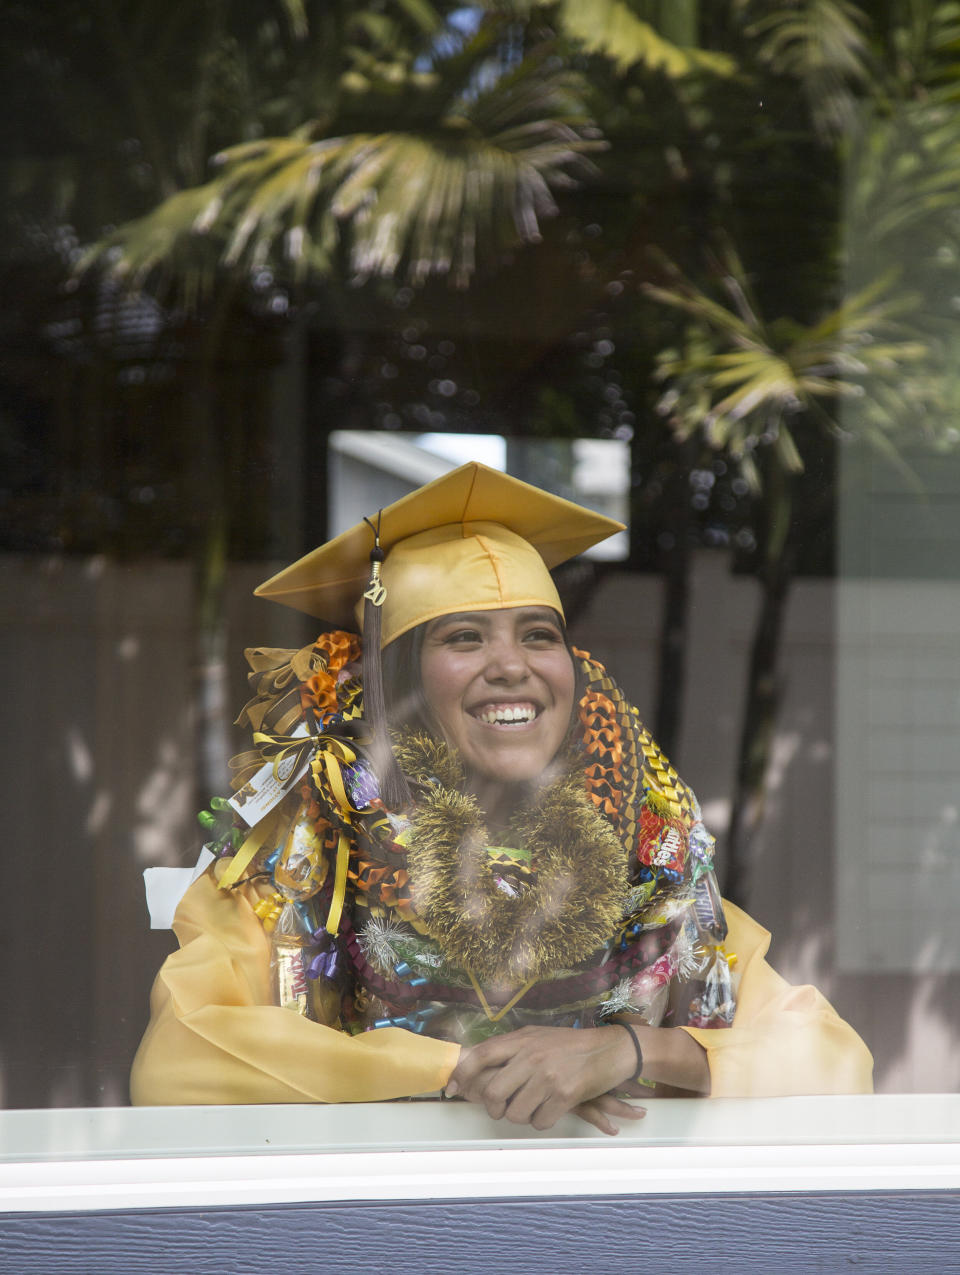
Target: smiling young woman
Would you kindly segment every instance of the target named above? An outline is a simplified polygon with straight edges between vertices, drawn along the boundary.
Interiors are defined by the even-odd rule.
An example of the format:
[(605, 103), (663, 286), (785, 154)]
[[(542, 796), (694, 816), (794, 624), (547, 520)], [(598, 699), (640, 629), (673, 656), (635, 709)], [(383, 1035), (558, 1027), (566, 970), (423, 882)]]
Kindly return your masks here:
[[(610, 534), (619, 524), (473, 463), (415, 492), (289, 567), (257, 590), (334, 625), (303, 652), (251, 651), (253, 697), (240, 717), (254, 728), (254, 750), (238, 759), (231, 820), (214, 837), (219, 859), (184, 895), (174, 923), (182, 949), (167, 960), (154, 987), (151, 1022), (134, 1065), (132, 1091), (136, 1102), (359, 1101), (422, 1094), (441, 1089), (482, 1104), (491, 1115), (545, 1129), (571, 1110), (608, 1134), (639, 1112), (621, 1097), (652, 1091), (742, 1095), (865, 1091), (870, 1088), (871, 1055), (814, 988), (790, 988), (764, 961), (769, 935), (719, 898), (712, 870), (712, 844), (695, 801), (602, 664), (566, 644), (562, 606), (548, 569)], [(364, 646), (348, 631), (365, 597)]]
[[(558, 614), (545, 607), (523, 607), (493, 611), (459, 612), (433, 620), (426, 626), (420, 656), (420, 673), (426, 704), (447, 744), (460, 754), (469, 790), (479, 793), (477, 785), (484, 781), (488, 806), (507, 800), (507, 793), (515, 784), (531, 782), (544, 774), (556, 756), (570, 728), (574, 702), (575, 672)], [(500, 794), (489, 785), (500, 785)]]

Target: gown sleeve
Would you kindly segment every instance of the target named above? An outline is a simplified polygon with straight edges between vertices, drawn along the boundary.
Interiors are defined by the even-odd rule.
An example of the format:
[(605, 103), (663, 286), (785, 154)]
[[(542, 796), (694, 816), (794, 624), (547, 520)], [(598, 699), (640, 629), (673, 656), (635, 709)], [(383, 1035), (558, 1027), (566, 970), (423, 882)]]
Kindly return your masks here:
[(395, 1028), (385, 1028), (353, 1036), (271, 1003), (268, 938), (248, 902), (237, 894), (219, 890), (209, 871), (197, 880), (181, 901), (173, 925), (181, 948), (166, 959), (151, 990), (151, 1019), (134, 1061), (131, 1076), (131, 1098), (134, 1105), (332, 1102), (374, 1101), (437, 1091), (446, 1083), (459, 1057), (459, 1046)]
[(862, 1040), (813, 986), (790, 986), (765, 960), (771, 935), (735, 905), (723, 903), (729, 929), (725, 947), (736, 955), (739, 978), (736, 1012), (731, 1027), (715, 1029), (683, 1028), (706, 1050), (711, 1078), (711, 1097), (762, 1097), (828, 1094), (872, 1093), (873, 1058)]

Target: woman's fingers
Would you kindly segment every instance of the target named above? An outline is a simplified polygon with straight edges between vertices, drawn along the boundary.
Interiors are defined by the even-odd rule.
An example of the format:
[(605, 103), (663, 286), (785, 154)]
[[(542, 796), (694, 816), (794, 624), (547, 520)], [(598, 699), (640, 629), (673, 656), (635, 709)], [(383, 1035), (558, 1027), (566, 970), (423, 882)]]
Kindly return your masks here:
[(447, 1097), (460, 1096), (470, 1101), (478, 1101), (477, 1095), (491, 1075), (494, 1069), (477, 1065), (469, 1067), (464, 1066), (465, 1059), (462, 1053), (458, 1064), (444, 1088)]
[(533, 1027), (521, 1029), (490, 1038), (476, 1045), (467, 1047), (462, 1050), (456, 1067), (446, 1087), (448, 1095), (463, 1094), (474, 1085), (479, 1076), (505, 1064), (530, 1044), (531, 1037), (535, 1038), (544, 1031), (553, 1032), (566, 1029)]
[[(548, 1091), (538, 1079), (527, 1058), (521, 1055), (500, 1065), (466, 1073), (456, 1085), (457, 1071), (452, 1078), (456, 1086), (452, 1093), (484, 1106), (491, 1119), (500, 1119), (505, 1116), (515, 1123), (526, 1123), (548, 1095)], [(451, 1097), (451, 1085), (448, 1081), (445, 1092)]]
[(575, 1114), (608, 1136), (615, 1136), (620, 1130), (611, 1117), (637, 1122), (646, 1116), (646, 1108), (631, 1105), (608, 1093), (580, 1104), (573, 1109)]
[(538, 1128), (549, 1128), (566, 1112), (614, 1087), (626, 1077), (634, 1060), (633, 1046), (626, 1034), (611, 1028), (575, 1029), (547, 1028), (527, 1028), (488, 1040), (464, 1051), (445, 1091), (451, 1096), (458, 1094), (484, 1106), (493, 1119), (505, 1116), (516, 1123), (531, 1123)]

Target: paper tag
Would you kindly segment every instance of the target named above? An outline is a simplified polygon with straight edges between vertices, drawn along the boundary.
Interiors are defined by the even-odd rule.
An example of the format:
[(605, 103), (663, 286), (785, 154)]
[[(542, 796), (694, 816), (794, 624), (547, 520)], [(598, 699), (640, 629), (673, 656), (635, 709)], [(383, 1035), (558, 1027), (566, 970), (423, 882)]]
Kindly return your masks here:
[(147, 905), (150, 916), (150, 929), (171, 929), (176, 908), (190, 885), (201, 876), (216, 856), (207, 845), (201, 851), (196, 864), (193, 868), (175, 868), (153, 867), (145, 869), (143, 873)]
[[(295, 759), (292, 755), (282, 761), (275, 776), (272, 762), (268, 762), (229, 799), (229, 803), (250, 827), (254, 826), (286, 796), (306, 772), (310, 764), (311, 756), (308, 752), (304, 761), (294, 769)], [(307, 737), (309, 733), (306, 722), (302, 722), (292, 734), (292, 738)]]

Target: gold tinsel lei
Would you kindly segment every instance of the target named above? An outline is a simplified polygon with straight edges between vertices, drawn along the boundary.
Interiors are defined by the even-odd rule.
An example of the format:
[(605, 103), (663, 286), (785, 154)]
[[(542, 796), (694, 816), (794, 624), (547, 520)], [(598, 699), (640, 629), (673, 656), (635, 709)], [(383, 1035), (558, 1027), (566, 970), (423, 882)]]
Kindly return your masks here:
[(523, 982), (571, 969), (597, 951), (615, 931), (628, 890), (627, 855), (615, 831), (587, 797), (583, 772), (577, 771), (535, 791), (508, 829), (509, 844), (530, 854), (531, 882), (516, 896), (500, 889), (487, 850), (489, 839), (477, 801), (457, 789), (464, 779), (457, 757), (431, 737), (413, 733), (395, 740), (396, 757), (405, 773), (423, 785), (407, 841), (412, 904), (419, 917), (448, 959), (486, 985)]

